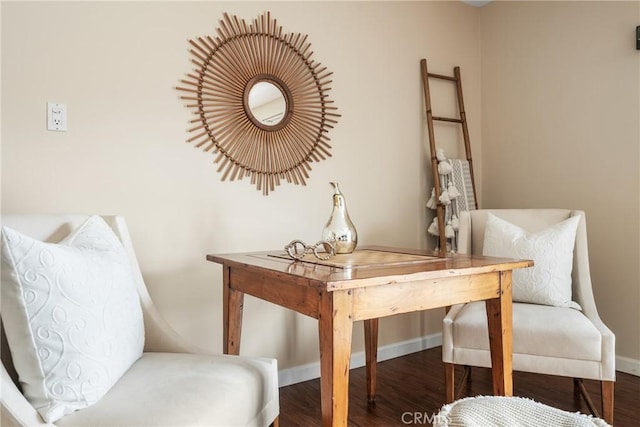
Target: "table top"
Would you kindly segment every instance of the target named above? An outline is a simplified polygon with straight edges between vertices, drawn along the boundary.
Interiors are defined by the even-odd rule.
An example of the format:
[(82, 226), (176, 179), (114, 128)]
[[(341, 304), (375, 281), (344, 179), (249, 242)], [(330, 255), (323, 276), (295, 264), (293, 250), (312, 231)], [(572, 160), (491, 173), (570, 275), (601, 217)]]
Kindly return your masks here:
[(313, 282), (329, 290), (348, 289), (394, 282), (394, 283), (497, 272), (533, 266), (533, 261), (459, 254), (441, 254), (437, 252), (421, 250), (378, 246), (369, 246), (357, 249), (353, 254), (339, 254), (326, 261), (319, 260), (310, 254), (300, 261), (290, 259), (283, 250), (257, 252), (207, 255), (207, 260), (224, 265), (266, 274), (291, 276)]

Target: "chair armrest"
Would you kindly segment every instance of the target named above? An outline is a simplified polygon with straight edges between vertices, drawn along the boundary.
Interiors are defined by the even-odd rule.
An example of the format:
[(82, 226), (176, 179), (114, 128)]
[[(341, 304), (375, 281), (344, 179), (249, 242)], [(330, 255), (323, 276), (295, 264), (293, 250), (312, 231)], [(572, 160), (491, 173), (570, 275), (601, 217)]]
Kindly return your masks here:
[(458, 253), (465, 254), (472, 254), (471, 237), (471, 217), (468, 211), (461, 211), (459, 218), (459, 227), (458, 234), (457, 249)]
[(454, 359), (453, 350), (453, 322), (456, 317), (465, 304), (457, 304), (452, 306), (451, 306), (448, 312), (443, 320), (443, 330), (442, 335), (443, 339), (442, 346), (442, 358), (443, 362), (448, 363), (453, 363)]
[(593, 291), (593, 287), (591, 279), (586, 226), (585, 213), (582, 211), (572, 211), (572, 216), (580, 215), (582, 218), (577, 228), (572, 271), (572, 297), (582, 308), (584, 314), (593, 321), (597, 320), (601, 323), (598, 315)]
[(615, 361), (616, 357), (615, 350), (615, 335), (602, 321), (597, 313), (598, 312), (588, 313), (584, 312), (585, 316), (591, 321), (594, 326), (600, 333), (602, 337), (601, 346), (601, 380), (608, 381), (615, 381), (616, 376), (615, 369)]
[(0, 422), (3, 427), (10, 426), (44, 426), (55, 427), (54, 425), (44, 422), (39, 414), (27, 400), (13, 382), (10, 376), (3, 365), (2, 372), (1, 384), (2, 391), (0, 399), (1, 401), (1, 413)]

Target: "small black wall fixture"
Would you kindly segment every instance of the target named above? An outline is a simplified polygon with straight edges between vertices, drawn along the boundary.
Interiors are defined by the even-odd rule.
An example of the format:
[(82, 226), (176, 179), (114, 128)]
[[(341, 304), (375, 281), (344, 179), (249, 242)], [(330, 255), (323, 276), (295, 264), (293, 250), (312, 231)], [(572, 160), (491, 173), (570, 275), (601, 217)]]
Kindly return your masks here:
[(640, 26), (637, 26), (636, 29), (636, 49), (639, 50), (640, 50)]

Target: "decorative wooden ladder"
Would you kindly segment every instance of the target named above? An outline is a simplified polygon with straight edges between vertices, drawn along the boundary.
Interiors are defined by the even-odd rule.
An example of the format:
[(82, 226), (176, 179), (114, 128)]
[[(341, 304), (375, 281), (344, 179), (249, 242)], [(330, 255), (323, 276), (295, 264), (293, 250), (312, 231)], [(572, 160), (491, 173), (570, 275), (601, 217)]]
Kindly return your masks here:
[[(477, 200), (470, 141), (465, 110), (464, 107), (460, 67), (458, 66), (454, 67), (454, 76), (452, 77), (428, 72), (427, 59), (421, 59), (421, 74), (423, 85), (430, 150), (434, 182), (435, 198), (437, 205), (436, 212), (438, 221), (439, 243), (440, 253), (446, 252), (445, 219), (445, 210), (443, 205), (440, 200), (440, 196), (442, 191), (440, 179), (438, 171), (438, 160), (436, 154), (436, 147), (433, 121), (440, 121), (458, 123), (462, 125), (463, 136), (467, 161), (468, 161), (475, 202), (475, 208), (477, 209)], [(430, 91), (429, 84), (429, 78), (433, 78), (450, 81), (456, 84), (457, 92), (457, 96), (460, 118), (450, 118), (433, 116), (432, 112)]]

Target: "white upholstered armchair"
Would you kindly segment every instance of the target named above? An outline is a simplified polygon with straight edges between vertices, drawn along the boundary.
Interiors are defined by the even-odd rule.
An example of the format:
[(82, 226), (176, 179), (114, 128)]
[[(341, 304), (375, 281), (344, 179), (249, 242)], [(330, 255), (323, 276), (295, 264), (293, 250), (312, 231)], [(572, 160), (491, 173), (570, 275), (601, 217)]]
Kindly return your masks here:
[[(615, 368), (615, 336), (600, 319), (593, 296), (588, 257), (586, 225), (584, 212), (558, 209), (507, 209), (503, 210), (479, 210), (461, 213), (459, 232), (459, 253), (483, 255), (485, 235), (489, 220), (512, 225), (512, 229), (521, 228), (524, 239), (528, 239), (579, 215), (575, 232), (569, 299), (563, 307), (539, 303), (517, 302), (514, 272), (513, 339), (513, 370), (575, 378), (574, 386), (584, 396), (591, 411), (595, 411), (582, 383), (582, 379), (601, 380), (602, 404), (602, 416), (608, 423), (613, 424)], [(443, 359), (445, 370), (447, 401), (452, 402), (455, 398), (454, 365), (491, 367), (486, 312), (483, 303), (469, 303), (451, 307), (443, 322)], [(576, 302), (582, 309), (571, 308)], [(515, 252), (511, 258), (521, 258)], [(555, 248), (553, 244), (545, 250)]]
[[(139, 351), (101, 398), (85, 407), (84, 402), (69, 410), (58, 410), (55, 420), (43, 421), (42, 404), (37, 410), (23, 394), (25, 387), (35, 388), (29, 371), (25, 373), (23, 360), (13, 360), (7, 343), (18, 342), (23, 331), (8, 330), (16, 325), (16, 320), (7, 321), (17, 305), (10, 306), (5, 289), (7, 282), (12, 279), (3, 261), (7, 251), (18, 265), (29, 248), (20, 253), (18, 234), (11, 234), (6, 243), (3, 229), (2, 319), (3, 323), (2, 346), (1, 426), (38, 426), (42, 425), (81, 426), (265, 426), (278, 424), (279, 400), (276, 360), (270, 359), (212, 354), (188, 343), (172, 330), (159, 314), (152, 302), (141, 275), (124, 219), (117, 216), (108, 216), (94, 221), (99, 226), (112, 229), (123, 245), (117, 249), (130, 261), (132, 286), (139, 298), (144, 335), (140, 334), (144, 342), (134, 343)], [(39, 241), (58, 242), (87, 222), (89, 217), (74, 215), (4, 215), (1, 224)], [(55, 308), (51, 313), (51, 322), (63, 323), (69, 320), (66, 309)], [(77, 364), (71, 363), (64, 373), (68, 382), (80, 377), (82, 373)], [(92, 377), (82, 385), (82, 392), (91, 397), (91, 388), (97, 380)], [(66, 399), (65, 389), (54, 385), (44, 393), (57, 394)], [(37, 348), (44, 360), (42, 365), (47, 367), (48, 348)], [(22, 364), (24, 376), (19, 379), (13, 363)], [(26, 280), (37, 280), (39, 273), (24, 272)], [(51, 264), (51, 259), (41, 255), (39, 262), (46, 267)], [(73, 244), (91, 237), (92, 230), (85, 236), (75, 236)], [(36, 331), (40, 338), (48, 338), (54, 334)], [(87, 324), (74, 325), (76, 332)], [(88, 300), (82, 309), (96, 302)], [(129, 331), (123, 330), (118, 336), (127, 335)], [(104, 298), (111, 298), (111, 294), (105, 294)], [(38, 311), (33, 317), (42, 316)], [(78, 405), (68, 401), (64, 404)]]

